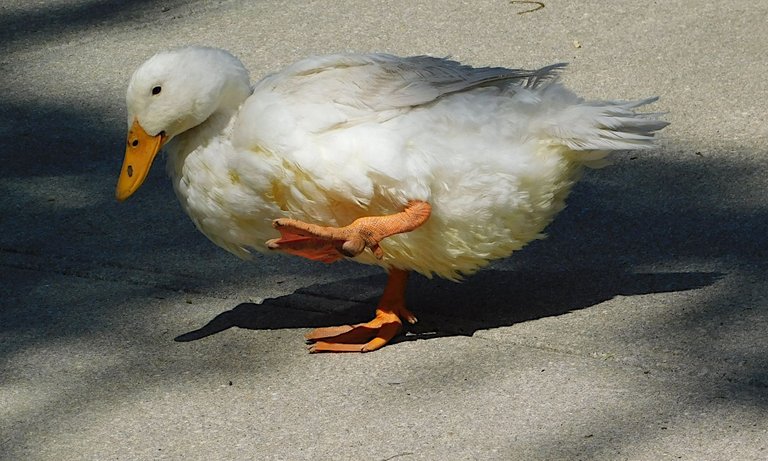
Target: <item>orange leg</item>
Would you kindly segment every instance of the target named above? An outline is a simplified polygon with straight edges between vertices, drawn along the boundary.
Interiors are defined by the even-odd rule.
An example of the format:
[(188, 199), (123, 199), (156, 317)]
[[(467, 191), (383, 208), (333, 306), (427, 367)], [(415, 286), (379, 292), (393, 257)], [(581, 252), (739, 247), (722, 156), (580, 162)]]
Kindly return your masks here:
[(376, 315), (374, 319), (366, 323), (333, 327), (318, 328), (305, 335), (306, 339), (313, 343), (309, 348), (310, 353), (325, 352), (369, 352), (380, 348), (386, 344), (401, 331), (403, 319), (413, 324), (418, 320), (405, 306), (405, 290), (407, 285), (408, 271), (391, 268), (383, 295), (376, 310)]
[(378, 243), (385, 238), (400, 233), (409, 232), (417, 228), (427, 221), (431, 213), (431, 207), (429, 203), (421, 201), (410, 201), (403, 211), (392, 215), (363, 217), (344, 227), (326, 227), (286, 218), (276, 219), (272, 224), (281, 234), (280, 239), (272, 239), (267, 242), (268, 248), (311, 259), (329, 263), (345, 257), (354, 257), (363, 252), (366, 248), (370, 249), (377, 258), (381, 259), (384, 253)]

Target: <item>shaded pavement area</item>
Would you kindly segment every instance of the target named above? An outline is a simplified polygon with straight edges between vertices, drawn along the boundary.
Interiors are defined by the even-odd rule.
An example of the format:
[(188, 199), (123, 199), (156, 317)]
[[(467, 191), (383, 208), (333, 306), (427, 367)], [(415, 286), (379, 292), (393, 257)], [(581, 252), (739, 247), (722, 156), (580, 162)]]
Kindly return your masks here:
[[(590, 2), (545, 1), (543, 9), (520, 15), (532, 7), (507, 1), (363, 2), (134, 1), (50, 1), (36, 3), (12, 1), (0, 8), (0, 267), (0, 458), (5, 460), (150, 459), (530, 460), (534, 459), (759, 460), (768, 458), (768, 134), (765, 46), (768, 42), (768, 4), (744, 1), (704, 3), (690, 0)], [(309, 54), (354, 50), (449, 56), (472, 64), (532, 67), (568, 60), (564, 83), (589, 99), (657, 96), (670, 124), (655, 151), (616, 155), (612, 167), (588, 172), (544, 238), (459, 284), (413, 276), (407, 302), (421, 320), (393, 344), (371, 354), (308, 355), (301, 336), (311, 327), (366, 320), (386, 281), (382, 271), (345, 262), (327, 266), (286, 257), (257, 256), (253, 262), (240, 261), (207, 241), (181, 212), (162, 167), (155, 166), (144, 186), (127, 203), (115, 203), (114, 188), (125, 142), (125, 88), (131, 71), (155, 51), (186, 44), (219, 45), (240, 57), (255, 79)]]

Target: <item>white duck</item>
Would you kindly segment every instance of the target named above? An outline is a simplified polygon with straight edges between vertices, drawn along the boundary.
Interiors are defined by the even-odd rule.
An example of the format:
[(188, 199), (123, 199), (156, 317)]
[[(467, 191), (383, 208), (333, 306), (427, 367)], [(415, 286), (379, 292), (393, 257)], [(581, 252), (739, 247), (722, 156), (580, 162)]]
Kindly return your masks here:
[(599, 166), (611, 150), (651, 148), (654, 132), (668, 125), (653, 114), (634, 113), (634, 108), (655, 101), (655, 97), (633, 102), (619, 101), (585, 102), (555, 81), (563, 63), (532, 71), (494, 67), (475, 68), (445, 59), (421, 56), (403, 58), (385, 54), (343, 54), (305, 59), (250, 86), (248, 73), (239, 60), (220, 49), (189, 47), (156, 54), (137, 69), (130, 81), (127, 93), (129, 131), (125, 158), (117, 187), (117, 198), (122, 201), (139, 189), (159, 149), (164, 147), (168, 155), (167, 167), (181, 205), (199, 229), (216, 244), (244, 259), (254, 251), (276, 250), (330, 263), (344, 257), (386, 268), (390, 276), (374, 320), (362, 325), (320, 328), (308, 333), (312, 351), (370, 351), (381, 347), (400, 331), (403, 319), (415, 323), (415, 317), (403, 305), (408, 270), (455, 280), (536, 240), (560, 209), (584, 165)]

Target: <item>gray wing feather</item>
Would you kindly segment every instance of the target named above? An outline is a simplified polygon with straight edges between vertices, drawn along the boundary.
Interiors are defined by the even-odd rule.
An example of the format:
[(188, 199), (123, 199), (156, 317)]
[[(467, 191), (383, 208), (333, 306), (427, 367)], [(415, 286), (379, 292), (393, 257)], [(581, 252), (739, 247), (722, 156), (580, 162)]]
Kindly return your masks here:
[(556, 79), (559, 73), (567, 64), (559, 63), (534, 70), (514, 69), (499, 67), (484, 67), (476, 68), (447, 59), (427, 56), (418, 56), (403, 58), (387, 55), (369, 55), (373, 63), (378, 67), (378, 71), (371, 73), (375, 86), (384, 91), (373, 91), (369, 95), (379, 100), (369, 101), (370, 105), (374, 107), (388, 106), (392, 107), (413, 106), (428, 103), (444, 95), (471, 90), (475, 88), (489, 86), (506, 87), (517, 85), (533, 90)]
[(344, 54), (313, 57), (295, 63), (281, 72), (267, 77), (256, 85), (256, 89), (274, 90), (295, 96), (304, 101), (332, 101), (338, 104), (376, 112), (417, 106), (431, 102), (445, 95), (466, 91), (481, 87), (493, 86), (512, 89), (516, 86), (531, 89), (535, 89), (555, 80), (566, 64), (560, 63), (534, 70), (514, 69), (499, 67), (473, 67), (445, 58), (426, 56), (401, 57), (380, 53), (368, 54)]

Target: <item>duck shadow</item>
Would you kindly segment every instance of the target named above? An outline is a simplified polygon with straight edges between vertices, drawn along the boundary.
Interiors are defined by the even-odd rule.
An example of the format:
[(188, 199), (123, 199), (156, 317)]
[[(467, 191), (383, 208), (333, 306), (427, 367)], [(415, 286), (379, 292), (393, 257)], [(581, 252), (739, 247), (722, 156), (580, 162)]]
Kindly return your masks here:
[[(485, 270), (459, 284), (447, 281), (413, 277), (408, 286), (407, 303), (420, 320), (414, 325), (408, 325), (405, 330), (394, 342), (450, 336), (472, 336), (476, 331), (506, 326), (546, 317), (556, 316), (590, 307), (618, 296), (628, 296), (693, 290), (711, 285), (724, 275), (716, 272), (678, 272), (632, 273), (619, 270), (543, 272)], [(371, 319), (378, 299), (386, 281), (384, 274), (304, 287), (289, 295), (266, 299), (260, 304), (242, 303), (230, 310), (219, 314), (202, 327), (176, 337), (175, 341), (184, 342), (202, 339), (233, 327), (255, 330), (293, 328), (309, 328), (365, 322)]]

